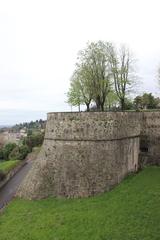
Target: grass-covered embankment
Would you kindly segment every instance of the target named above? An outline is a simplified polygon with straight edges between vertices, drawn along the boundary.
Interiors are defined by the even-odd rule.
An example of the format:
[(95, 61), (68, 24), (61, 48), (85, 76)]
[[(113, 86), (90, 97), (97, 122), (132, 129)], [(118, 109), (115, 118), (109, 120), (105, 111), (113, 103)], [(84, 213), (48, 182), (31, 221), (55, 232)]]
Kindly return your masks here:
[(7, 207), (0, 217), (0, 239), (5, 240), (88, 240), (156, 240), (160, 239), (160, 167), (150, 167), (136, 175), (129, 177), (120, 184), (120, 185), (110, 192), (94, 197), (86, 199), (67, 200), (63, 199), (50, 199), (35, 201), (31, 201), (16, 199)]
[(10, 161), (6, 161), (0, 162), (0, 171), (1, 171), (5, 174), (6, 174), (11, 170), (17, 166), (21, 161), (19, 160), (8, 160)]

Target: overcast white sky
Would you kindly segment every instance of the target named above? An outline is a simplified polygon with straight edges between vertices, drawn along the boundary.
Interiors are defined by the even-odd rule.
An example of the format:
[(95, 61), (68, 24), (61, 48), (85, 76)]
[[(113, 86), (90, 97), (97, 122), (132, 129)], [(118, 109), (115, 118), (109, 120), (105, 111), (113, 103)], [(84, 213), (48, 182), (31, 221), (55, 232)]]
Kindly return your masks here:
[(87, 41), (94, 41), (99, 40), (112, 41), (115, 43), (126, 43), (131, 49), (136, 59), (138, 59), (138, 75), (143, 79), (143, 85), (140, 87), (139, 92), (147, 91), (155, 94), (159, 93), (156, 81), (156, 72), (157, 68), (160, 63), (160, 36), (159, 32), (160, 18), (160, 0), (154, 0), (66, 0), (0, 0), (0, 124), (10, 124), (43, 118), (46, 118), (46, 113), (50, 111), (66, 111), (70, 110), (69, 106), (65, 103), (66, 99), (65, 93), (68, 91), (70, 77), (72, 74), (76, 60), (77, 52), (85, 47)]

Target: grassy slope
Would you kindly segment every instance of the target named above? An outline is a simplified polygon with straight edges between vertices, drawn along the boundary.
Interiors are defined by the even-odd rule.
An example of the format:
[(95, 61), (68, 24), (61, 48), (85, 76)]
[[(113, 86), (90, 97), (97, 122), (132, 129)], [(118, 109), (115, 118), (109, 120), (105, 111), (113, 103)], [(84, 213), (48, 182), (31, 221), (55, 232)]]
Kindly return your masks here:
[(16, 199), (11, 203), (0, 217), (0, 240), (160, 240), (160, 167), (149, 167), (135, 176), (130, 176), (111, 192), (103, 194), (99, 196), (86, 199), (68, 200), (63, 200), (51, 199), (36, 201), (28, 201)]
[(8, 160), (10, 161), (5, 161), (0, 163), (0, 170), (1, 170), (5, 173), (7, 173), (12, 169), (19, 164), (20, 160)]

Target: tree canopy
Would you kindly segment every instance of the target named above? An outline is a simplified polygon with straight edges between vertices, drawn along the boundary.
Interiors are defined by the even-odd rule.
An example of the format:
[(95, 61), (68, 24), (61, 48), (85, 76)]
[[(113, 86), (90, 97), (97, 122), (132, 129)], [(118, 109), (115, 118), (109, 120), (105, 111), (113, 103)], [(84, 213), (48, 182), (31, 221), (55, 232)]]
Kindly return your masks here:
[[(104, 110), (104, 106), (107, 94), (109, 93), (111, 86), (111, 74), (109, 66), (108, 55), (108, 51), (110, 44), (100, 41), (95, 43), (87, 44), (87, 47), (83, 50), (79, 52), (77, 61), (76, 65), (76, 69), (72, 77), (71, 82), (70, 88), (68, 94), (68, 102), (72, 103), (72, 105), (77, 104), (85, 103), (87, 107), (87, 111), (89, 111), (89, 106), (92, 101), (96, 102), (97, 110)], [(77, 102), (77, 96), (79, 101)]]
[[(88, 112), (90, 109), (90, 102), (95, 102), (97, 111), (104, 111), (105, 105), (110, 107), (110, 102), (113, 100), (113, 95), (117, 102), (117, 98), (123, 111), (125, 108), (125, 99), (126, 99), (129, 87), (133, 84), (133, 79), (131, 78), (132, 66), (132, 58), (130, 54), (129, 49), (124, 46), (123, 45), (118, 52), (115, 47), (112, 43), (108, 42), (99, 41), (97, 42), (92, 42), (87, 44), (86, 48), (79, 52), (76, 65), (75, 70), (71, 78), (70, 88), (67, 94), (68, 99), (68, 103), (74, 106), (79, 106), (80, 111), (80, 104), (85, 104)], [(116, 94), (116, 98), (115, 98), (114, 91)]]
[(145, 93), (141, 96), (136, 96), (134, 100), (134, 102), (136, 109), (156, 109), (158, 106), (160, 102), (160, 99), (153, 96), (152, 93)]
[(115, 47), (110, 48), (110, 57), (109, 61), (111, 66), (111, 70), (114, 81), (114, 83), (115, 91), (120, 102), (121, 109), (124, 110), (125, 108), (125, 99), (127, 99), (127, 95), (129, 91), (133, 85), (135, 79), (133, 75), (133, 59), (128, 48), (127, 47), (123, 45), (123, 47), (122, 45), (118, 51)]

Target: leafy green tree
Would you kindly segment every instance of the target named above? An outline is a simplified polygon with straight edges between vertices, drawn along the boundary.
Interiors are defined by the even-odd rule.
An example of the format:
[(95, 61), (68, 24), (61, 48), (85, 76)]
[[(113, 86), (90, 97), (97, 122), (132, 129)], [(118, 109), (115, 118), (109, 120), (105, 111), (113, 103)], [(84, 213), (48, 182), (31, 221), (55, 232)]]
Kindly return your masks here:
[(106, 98), (105, 107), (109, 110), (116, 109), (118, 105), (119, 101), (119, 100), (116, 93), (114, 92), (116, 91), (111, 90), (108, 94)]
[(11, 160), (19, 160), (19, 146), (17, 146), (14, 148), (13, 149), (9, 155), (8, 159)]
[(34, 132), (30, 129), (28, 129), (27, 134), (29, 136), (31, 136), (33, 133)]
[(90, 85), (91, 91), (92, 89), (93, 99), (96, 104), (98, 110), (104, 111), (104, 106), (106, 99), (108, 93), (109, 93), (111, 86), (111, 74), (108, 61), (108, 54), (110, 46), (110, 43), (106, 42), (99, 41), (97, 42), (93, 42), (87, 45), (87, 48), (80, 52), (79, 56), (80, 62), (80, 66), (85, 66), (86, 71), (87, 73), (85, 78), (89, 79)]
[(18, 159), (21, 160), (25, 159), (28, 154), (30, 151), (28, 146), (27, 145), (23, 145), (19, 147), (19, 152)]
[(9, 143), (5, 145), (3, 149), (3, 156), (5, 160), (9, 160), (9, 156), (11, 152), (12, 152), (15, 147), (16, 147), (18, 146), (14, 143)]
[(159, 98), (155, 98), (152, 94), (153, 93), (145, 93), (141, 96), (137, 96), (134, 100), (135, 106), (138, 110), (138, 108), (143, 109), (156, 109), (158, 106), (159, 102)]
[(30, 135), (24, 138), (23, 141), (23, 145), (27, 146), (28, 147), (30, 152), (31, 152), (33, 147), (40, 146), (42, 145), (44, 138), (44, 133), (39, 133), (34, 135)]
[(143, 109), (143, 100), (142, 96), (136, 96), (134, 100), (134, 104), (136, 109)]
[(79, 111), (80, 113), (80, 105), (84, 103), (83, 100), (81, 91), (80, 84), (78, 80), (75, 76), (74, 74), (71, 79), (69, 91), (68, 90), (67, 96), (68, 100), (67, 101), (70, 105), (74, 106), (78, 106)]
[(153, 109), (157, 107), (157, 102), (156, 98), (151, 94), (153, 93), (144, 93), (142, 97), (143, 99), (143, 104), (144, 108), (149, 109)]
[(118, 52), (114, 46), (113, 46), (111, 47), (110, 48), (110, 55), (109, 59), (111, 68), (112, 74), (114, 80), (114, 84), (115, 90), (120, 102), (121, 108), (123, 110), (125, 110), (125, 100), (129, 92), (134, 85), (135, 81), (135, 77), (133, 73), (133, 59), (128, 48), (124, 46), (121, 47), (119, 51)]
[(87, 108), (89, 112), (91, 100), (95, 101), (98, 110), (104, 111), (104, 106), (106, 99), (111, 87), (111, 74), (109, 66), (108, 57), (108, 49), (111, 45), (109, 43), (105, 43), (101, 41), (97, 42), (93, 42), (87, 45), (87, 46), (84, 50), (80, 51), (78, 57), (78, 61), (76, 65), (76, 69), (73, 75), (73, 77), (68, 95), (68, 102), (76, 105), (81, 104), (86, 104)]
[(126, 98), (125, 101), (125, 110), (134, 110), (135, 108), (134, 101), (132, 99), (128, 98)]
[(4, 159), (3, 148), (1, 148), (0, 151), (0, 159)]
[(26, 145), (22, 145), (20, 146), (16, 146), (9, 155), (9, 159), (12, 160), (12, 159), (15, 160), (21, 160), (25, 159), (25, 158), (30, 151), (29, 147)]
[(85, 105), (86, 105), (87, 109), (87, 111), (90, 111), (90, 104), (93, 98), (93, 91), (92, 80), (91, 76), (89, 72), (88, 66), (85, 64), (82, 65), (77, 69), (76, 73), (77, 79), (79, 83), (79, 87), (81, 92), (82, 98), (84, 100), (82, 100)]
[(88, 112), (90, 109), (90, 104), (93, 97), (92, 84), (92, 82), (90, 78), (87, 66), (84, 64), (80, 66), (77, 65), (77, 68), (72, 77), (69, 93), (68, 91), (68, 101), (71, 105), (71, 102), (73, 106), (76, 105), (80, 106), (80, 104), (85, 104)]

